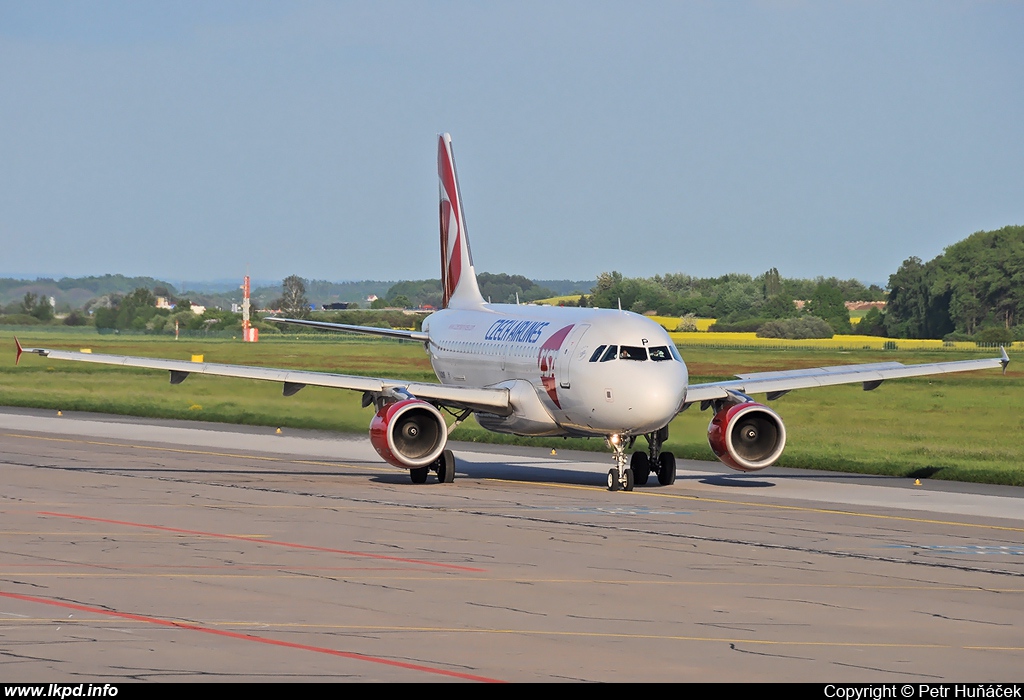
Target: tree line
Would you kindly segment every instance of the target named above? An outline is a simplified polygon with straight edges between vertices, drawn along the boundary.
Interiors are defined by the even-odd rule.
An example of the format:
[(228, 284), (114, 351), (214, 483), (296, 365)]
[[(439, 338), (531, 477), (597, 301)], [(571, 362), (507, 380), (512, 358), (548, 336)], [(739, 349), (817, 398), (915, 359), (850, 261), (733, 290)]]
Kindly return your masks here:
[(943, 253), (926, 263), (915, 257), (908, 258), (889, 279), (890, 292), (883, 321), (886, 332), (893, 337), (958, 339), (973, 338), (990, 342), (1006, 342), (1024, 339), (1024, 226), (1009, 226), (993, 231), (980, 231), (945, 249)]
[[(718, 319), (712, 330), (755, 331), (767, 337), (821, 337), (852, 332), (846, 301), (885, 301), (884, 310), (870, 309), (857, 326), (857, 333), (902, 338), (971, 339), (986, 342), (1024, 341), (1024, 226), (1008, 226), (995, 231), (980, 231), (946, 248), (943, 253), (927, 263), (916, 257), (907, 258), (889, 278), (888, 290), (856, 280), (819, 277), (814, 279), (783, 278), (775, 267), (758, 276), (735, 274), (704, 278), (679, 273), (629, 279), (618, 272), (601, 273), (592, 289), (567, 304), (613, 308), (685, 318), (700, 317)], [(0, 324), (60, 323), (152, 332), (170, 332), (176, 322), (188, 329), (241, 330), (241, 315), (209, 307), (202, 317), (190, 312), (188, 299), (177, 299), (178, 307), (172, 310), (155, 308), (156, 296), (165, 296), (174, 302), (174, 289), (156, 279), (109, 276), (60, 280), (60, 285), (82, 289), (107, 284), (119, 289), (130, 283), (146, 282), (130, 292), (112, 292), (90, 300), (80, 309), (55, 310), (47, 296), (30, 292), (0, 308)], [(521, 275), (481, 273), (477, 278), (483, 296), (495, 303), (527, 303), (555, 295), (552, 291)], [(439, 308), (441, 303), (440, 279), (397, 282), (374, 307)], [(305, 280), (293, 274), (282, 282), (282, 296), (269, 304), (290, 316), (305, 317), (311, 315)], [(342, 323), (372, 323), (363, 311), (328, 315)], [(399, 315), (375, 320), (382, 324), (418, 324), (418, 319)]]
[[(819, 277), (813, 280), (782, 278), (775, 267), (758, 276), (732, 274), (711, 278), (699, 278), (679, 273), (649, 278), (626, 278), (617, 272), (603, 273), (587, 302), (594, 306), (671, 316), (692, 316), (719, 319), (712, 330), (753, 331), (775, 338), (786, 332), (798, 333), (795, 337), (823, 337), (805, 334), (825, 332), (822, 326), (805, 321), (811, 317), (824, 320), (835, 333), (850, 333), (851, 325), (844, 301), (886, 301), (884, 310), (871, 308), (856, 327), (859, 334), (893, 337), (1004, 342), (1024, 339), (1024, 226), (1008, 226), (995, 231), (980, 231), (946, 248), (944, 252), (926, 264), (916, 257), (907, 258), (889, 278), (888, 290), (854, 280)], [(807, 302), (800, 309), (797, 301)]]

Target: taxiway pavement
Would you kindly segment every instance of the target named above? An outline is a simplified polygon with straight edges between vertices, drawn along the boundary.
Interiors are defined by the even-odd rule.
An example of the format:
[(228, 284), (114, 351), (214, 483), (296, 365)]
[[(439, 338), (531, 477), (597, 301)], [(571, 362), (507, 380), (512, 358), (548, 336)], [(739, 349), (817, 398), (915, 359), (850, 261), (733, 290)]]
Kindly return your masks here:
[(269, 429), (0, 408), (0, 668), (6, 681), (242, 680), (394, 681), (471, 680), (938, 682), (1021, 681), (1024, 653), (1024, 490), (774, 469), (743, 476), (713, 464), (681, 461), (676, 485), (612, 493), (603, 488), (609, 458), (604, 454), (458, 444), (456, 483), (413, 485), (407, 473), (381, 463), (365, 438)]

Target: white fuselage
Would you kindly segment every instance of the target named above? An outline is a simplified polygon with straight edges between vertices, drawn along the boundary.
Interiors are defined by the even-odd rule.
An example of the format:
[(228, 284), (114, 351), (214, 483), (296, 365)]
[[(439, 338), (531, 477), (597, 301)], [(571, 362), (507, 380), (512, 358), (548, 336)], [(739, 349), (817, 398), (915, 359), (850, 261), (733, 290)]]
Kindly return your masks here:
[(679, 411), (685, 398), (689, 374), (667, 332), (653, 321), (636, 314), (616, 310), (499, 304), (486, 304), (472, 309), (450, 308), (436, 312), (423, 322), (423, 331), (429, 335), (427, 346), (434, 372), (443, 384), (471, 387), (508, 387), (514, 411), (513, 416), (503, 417), (477, 414), (478, 423), (491, 430), (524, 435), (636, 435), (653, 432), (667, 425)]

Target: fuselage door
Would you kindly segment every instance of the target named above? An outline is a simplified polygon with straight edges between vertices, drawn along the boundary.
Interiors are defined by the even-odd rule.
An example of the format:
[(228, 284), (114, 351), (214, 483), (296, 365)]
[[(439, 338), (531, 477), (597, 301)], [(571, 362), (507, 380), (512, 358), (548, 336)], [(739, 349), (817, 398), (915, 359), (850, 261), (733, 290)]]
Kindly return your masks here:
[(579, 324), (574, 328), (569, 337), (562, 347), (562, 355), (558, 361), (564, 368), (559, 379), (560, 387), (564, 389), (571, 389), (571, 378), (572, 366), (579, 361), (586, 361), (585, 355), (589, 346), (582, 340), (590, 325), (588, 324)]

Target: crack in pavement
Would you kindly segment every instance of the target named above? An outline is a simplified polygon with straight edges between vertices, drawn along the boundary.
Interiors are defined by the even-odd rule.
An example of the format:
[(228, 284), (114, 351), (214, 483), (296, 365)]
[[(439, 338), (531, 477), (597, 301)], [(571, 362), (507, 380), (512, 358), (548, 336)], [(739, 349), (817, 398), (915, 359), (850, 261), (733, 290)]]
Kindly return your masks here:
[[(614, 523), (590, 523), (531, 515), (427, 504), (416, 504), (385, 500), (268, 487), (251, 484), (232, 484), (148, 474), (140, 472), (129, 473), (95, 466), (84, 470), (124, 478), (141, 478), (167, 482), (209, 486), (332, 500), (418, 510), (442, 511), (524, 522), (598, 530), (602, 533), (621, 532), (686, 541), (726, 544), (768, 550), (793, 552), (840, 558), (923, 567), (1024, 578), (1024, 572), (947, 562), (906, 559), (866, 553), (796, 545), (760, 542), (729, 537), (666, 532), (626, 526)], [(33, 468), (68, 470), (64, 467), (43, 467)]]

